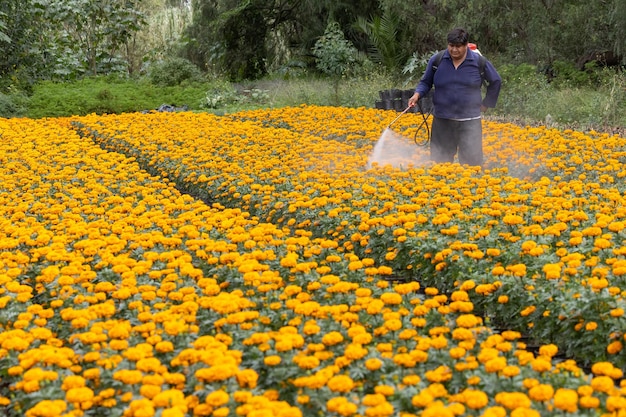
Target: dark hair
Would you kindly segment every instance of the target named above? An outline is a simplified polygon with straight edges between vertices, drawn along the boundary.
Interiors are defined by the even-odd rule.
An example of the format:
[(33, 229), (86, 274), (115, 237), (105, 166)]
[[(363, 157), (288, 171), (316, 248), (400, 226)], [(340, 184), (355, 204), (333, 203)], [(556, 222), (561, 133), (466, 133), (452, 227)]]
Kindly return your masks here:
[(456, 28), (448, 33), (447, 37), (447, 41), (449, 44), (456, 45), (462, 44), (464, 45), (468, 44), (469, 36), (468, 32), (461, 28)]

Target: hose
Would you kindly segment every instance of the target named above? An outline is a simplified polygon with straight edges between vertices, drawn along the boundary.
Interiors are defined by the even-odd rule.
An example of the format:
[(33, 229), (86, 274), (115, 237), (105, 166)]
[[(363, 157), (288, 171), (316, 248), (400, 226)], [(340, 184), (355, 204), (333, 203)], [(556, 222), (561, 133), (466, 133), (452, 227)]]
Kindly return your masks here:
[[(431, 134), (430, 127), (428, 124), (428, 117), (430, 117), (432, 113), (430, 110), (427, 115), (424, 112), (421, 104), (421, 100), (418, 100), (417, 104), (419, 111), (422, 116), (422, 121), (415, 132), (414, 138), (414, 142), (419, 146), (424, 147), (428, 145), (430, 141)], [(418, 134), (422, 127), (425, 127), (426, 131), (426, 138), (423, 142), (418, 142), (417, 138)]]

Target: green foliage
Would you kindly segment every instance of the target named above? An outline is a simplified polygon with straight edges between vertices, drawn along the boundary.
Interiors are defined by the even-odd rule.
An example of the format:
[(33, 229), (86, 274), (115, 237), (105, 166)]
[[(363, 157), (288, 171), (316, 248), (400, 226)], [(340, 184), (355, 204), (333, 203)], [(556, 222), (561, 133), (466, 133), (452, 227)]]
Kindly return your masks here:
[(3, 42), (7, 43), (11, 42), (11, 38), (5, 33), (4, 32), (7, 28), (5, 21), (7, 15), (1, 11), (0, 12), (0, 42)]
[(180, 85), (184, 82), (199, 82), (204, 78), (200, 69), (187, 59), (181, 58), (169, 58), (161, 62), (157, 63), (151, 68), (149, 77), (151, 82), (157, 86), (163, 86), (170, 87)]
[[(235, 85), (224, 79), (197, 83), (184, 83), (178, 86), (157, 88), (148, 80), (127, 79), (116, 77), (93, 77), (74, 82), (59, 83), (47, 82), (36, 84), (33, 95), (30, 99), (13, 91), (2, 98), (0, 116), (24, 115), (35, 118), (100, 113), (119, 113), (156, 109), (163, 104), (178, 106), (187, 105), (190, 110), (232, 112), (253, 108), (295, 106), (303, 104), (322, 105), (339, 105), (349, 107), (374, 107), (380, 90), (407, 88), (407, 82), (401, 83), (381, 67), (368, 67), (367, 71), (351, 77), (335, 78), (303, 76), (287, 78), (278, 73), (248, 85)], [(504, 81), (496, 109), (491, 109), (487, 115), (534, 124), (544, 122), (549, 115), (554, 126), (568, 126), (604, 130), (626, 125), (626, 75), (606, 69), (593, 69), (589, 79), (602, 81), (573, 88), (564, 82), (549, 82), (545, 75), (533, 65), (495, 64)], [(337, 84), (348, 93), (338, 95)]]
[[(92, 0), (38, 0), (38, 6), (41, 10), (43, 18), (48, 24), (45, 32), (48, 36), (42, 47), (47, 51), (53, 51), (52, 67), (55, 74), (63, 79), (72, 79), (84, 74), (94, 75), (125, 71), (127, 66), (121, 52), (135, 33), (145, 24), (145, 15), (138, 10), (138, 0), (112, 0), (108, 1)], [(56, 27), (63, 27), (64, 31), (59, 31)]]
[(357, 62), (357, 49), (347, 40), (346, 40), (342, 31), (337, 22), (330, 22), (327, 27), (323, 36), (319, 38), (312, 50), (313, 54), (316, 58), (316, 65), (319, 70), (326, 75), (332, 77), (339, 78), (347, 74)]
[(588, 86), (592, 84), (593, 71), (582, 71), (577, 68), (571, 63), (559, 60), (555, 60), (549, 69), (551, 82), (555, 88), (568, 87), (575, 87)]
[(626, 74), (599, 68), (587, 71), (573, 70), (567, 65), (556, 65), (557, 70), (550, 82), (544, 73), (539, 71), (536, 66), (525, 64), (515, 66), (510, 64), (497, 66), (503, 81), (497, 107), (489, 112), (513, 118), (537, 122), (544, 122), (558, 126), (567, 126), (580, 129), (610, 130), (616, 127), (626, 125)]
[(207, 82), (174, 87), (157, 87), (145, 80), (138, 80), (110, 77), (92, 77), (73, 82), (60, 83), (47, 81), (37, 84), (34, 93), (29, 102), (27, 116), (34, 118), (76, 115), (131, 112), (158, 109), (162, 104), (166, 104), (178, 107), (187, 106), (191, 110), (197, 110), (201, 108), (201, 103), (211, 85)]
[(324, 74), (331, 78), (334, 82), (335, 104), (339, 104), (339, 81), (342, 77), (347, 76), (356, 69), (358, 52), (354, 46), (346, 39), (338, 23), (330, 21), (323, 36), (318, 39), (311, 51), (316, 58), (316, 67)]
[(201, 108), (206, 109), (222, 109), (230, 107), (255, 107), (269, 104), (270, 97), (267, 90), (257, 88), (243, 89), (239, 92), (232, 84), (225, 82), (221, 82), (215, 84), (206, 94), (205, 98), (201, 102)]
[(366, 35), (371, 44), (367, 52), (368, 57), (375, 63), (380, 63), (390, 71), (396, 71), (408, 58), (409, 52), (403, 48), (398, 37), (398, 33), (400, 29), (400, 21), (392, 12), (386, 11), (381, 17), (375, 16), (369, 20), (361, 17), (357, 20), (355, 26)]
[(10, 94), (6, 94), (0, 93), (0, 117), (6, 118), (13, 117), (18, 117), (23, 116), (26, 114), (28, 102), (28, 97), (24, 93), (20, 92)]
[(405, 64), (402, 70), (402, 74), (406, 77), (405, 84), (408, 84), (412, 82), (416, 84), (418, 79), (420, 79), (426, 68), (429, 60), (437, 51), (431, 51), (424, 54), (419, 54), (416, 52), (414, 52)]

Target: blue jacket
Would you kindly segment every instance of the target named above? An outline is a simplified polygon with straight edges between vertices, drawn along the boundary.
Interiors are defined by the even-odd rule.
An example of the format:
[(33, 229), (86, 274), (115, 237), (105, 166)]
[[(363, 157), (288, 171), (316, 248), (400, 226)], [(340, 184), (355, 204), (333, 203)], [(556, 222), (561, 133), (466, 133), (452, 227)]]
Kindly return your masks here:
[(415, 91), (419, 93), (421, 97), (425, 97), (434, 85), (433, 104), (434, 108), (433, 115), (438, 118), (460, 120), (481, 117), (481, 104), (487, 107), (495, 107), (499, 95), (501, 84), (501, 78), (494, 66), (487, 60), (485, 67), (485, 78), (488, 84), (484, 100), (482, 97), (480, 72), (479, 67), (479, 55), (468, 48), (465, 60), (455, 69), (448, 51), (445, 51), (436, 71), (432, 71), (436, 53), (429, 61), (427, 67)]

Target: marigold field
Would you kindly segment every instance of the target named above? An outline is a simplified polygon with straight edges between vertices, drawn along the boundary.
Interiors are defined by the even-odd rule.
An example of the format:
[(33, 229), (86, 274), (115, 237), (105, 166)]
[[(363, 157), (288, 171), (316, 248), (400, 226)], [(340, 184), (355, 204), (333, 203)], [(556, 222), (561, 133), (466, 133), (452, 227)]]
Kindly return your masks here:
[[(222, 116), (187, 112), (110, 115), (43, 119), (0, 119), (0, 414), (10, 417), (102, 416), (115, 417), (244, 416), (248, 417), (387, 416), (459, 417), (626, 416), (626, 340), (626, 138), (594, 132), (578, 132), (483, 121), (485, 164), (483, 169), (425, 162), (429, 149), (413, 145), (395, 165), (367, 162), (383, 130), (398, 113), (383, 110), (305, 106), (248, 111)], [(408, 140), (424, 141), (419, 114), (406, 114), (393, 127)]]

